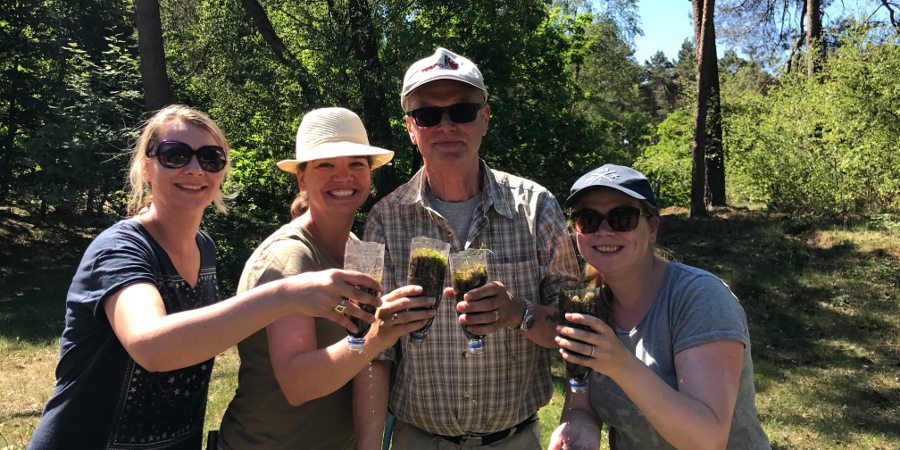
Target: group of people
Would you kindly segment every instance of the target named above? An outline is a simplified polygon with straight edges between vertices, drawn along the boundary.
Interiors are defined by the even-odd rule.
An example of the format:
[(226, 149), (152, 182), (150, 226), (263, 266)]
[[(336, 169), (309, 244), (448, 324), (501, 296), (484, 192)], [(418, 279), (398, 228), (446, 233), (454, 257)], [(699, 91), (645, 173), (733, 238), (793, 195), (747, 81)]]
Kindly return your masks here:
[[(200, 449), (214, 356), (236, 344), (241, 358), (237, 390), (222, 419), (216, 448), (224, 450), (267, 449), (382, 449), (387, 422), (392, 449), (541, 449), (538, 409), (549, 402), (553, 391), (549, 349), (557, 349), (566, 361), (593, 368), (587, 393), (569, 393), (549, 449), (599, 449), (602, 424), (608, 424), (611, 449), (765, 449), (770, 444), (757, 419), (750, 342), (744, 310), (726, 285), (710, 273), (655, 255), (660, 214), (649, 181), (634, 169), (607, 164), (579, 178), (563, 205), (571, 210), (570, 227), (557, 200), (537, 183), (490, 168), (479, 156), (482, 138), (488, 131), (490, 108), (483, 76), (471, 60), (439, 47), (435, 53), (413, 64), (404, 75), (401, 102), (410, 139), (423, 155), (423, 168), (368, 212), (363, 240), (385, 245), (382, 280), (341, 268), (355, 215), (371, 192), (371, 172), (390, 161), (394, 152), (371, 146), (359, 116), (344, 108), (322, 108), (306, 114), (298, 128), (295, 159), (278, 162), (278, 168), (295, 175), (301, 193), (291, 206), (293, 219), (262, 242), (245, 265), (235, 298), (220, 300), (216, 285), (214, 240), (199, 230), (204, 210), (210, 203), (225, 211), (221, 188), (230, 167), (230, 150), (223, 132), (204, 114), (181, 105), (164, 108), (148, 121), (136, 145), (130, 169), (129, 216), (101, 233), (87, 249), (68, 291), (56, 386), (28, 449)], [(459, 304), (425, 296), (421, 286), (406, 285), (411, 241), (419, 235), (448, 243), (452, 252), (484, 247), (492, 251), (489, 272), (492, 283), (470, 290)], [(606, 318), (567, 313), (565, 327), (557, 307), (560, 284), (582, 279), (598, 287), (609, 312)], [(347, 316), (371, 323), (362, 352), (348, 350), (347, 332), (359, 329)], [(487, 341), (481, 354), (471, 354), (459, 324)], [(411, 342), (409, 334), (430, 322), (427, 339)], [(581, 275), (571, 239), (573, 234), (586, 268)], [(442, 296), (454, 298), (449, 276)], [(377, 308), (372, 315), (359, 305)]]

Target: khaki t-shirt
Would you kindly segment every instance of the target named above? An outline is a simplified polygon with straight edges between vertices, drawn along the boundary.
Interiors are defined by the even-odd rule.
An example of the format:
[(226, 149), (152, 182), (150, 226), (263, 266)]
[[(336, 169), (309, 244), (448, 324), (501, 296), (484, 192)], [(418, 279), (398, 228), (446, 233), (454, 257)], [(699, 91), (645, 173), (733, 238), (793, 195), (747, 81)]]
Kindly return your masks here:
[[(224, 450), (264, 449), (269, 450), (292, 449), (317, 450), (356, 449), (352, 411), (352, 381), (335, 392), (324, 397), (312, 400), (296, 407), (290, 405), (284, 396), (274, 374), (270, 357), (266, 330), (262, 329), (237, 345), (241, 360), (236, 393), (226, 411), (222, 421), (219, 442)], [(246, 264), (237, 289), (240, 293), (271, 281), (306, 272), (342, 268), (316, 244), (311, 234), (296, 220), (280, 228), (265, 240), (254, 252)], [(317, 349), (325, 348), (347, 337), (347, 329), (326, 319), (315, 318)]]

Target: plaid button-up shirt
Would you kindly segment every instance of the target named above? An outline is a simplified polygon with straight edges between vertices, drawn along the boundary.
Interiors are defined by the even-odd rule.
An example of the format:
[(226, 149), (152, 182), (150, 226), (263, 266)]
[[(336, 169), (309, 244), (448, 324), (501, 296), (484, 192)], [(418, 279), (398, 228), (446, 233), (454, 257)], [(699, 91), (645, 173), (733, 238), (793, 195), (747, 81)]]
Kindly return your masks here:
[[(491, 169), (481, 160), (482, 186), (481, 203), (476, 207), (468, 237), (459, 238), (446, 219), (430, 207), (424, 171), (420, 170), (412, 179), (376, 204), (367, 217), (364, 240), (385, 243), (385, 265), (382, 283), (387, 293), (406, 284), (411, 239), (420, 235), (451, 243), (451, 253), (464, 250), (466, 241), (476, 248), (482, 245), (493, 252), (488, 269), (489, 281), (501, 281), (512, 294), (546, 305), (557, 303), (557, 283), (580, 278), (574, 251), (565, 229), (565, 219), (557, 202), (548, 191), (534, 182)], [(422, 345), (410, 344), (408, 335), (404, 335), (395, 346), (382, 353), (378, 358), (393, 361), (389, 401), (392, 411), (400, 419), (430, 433), (447, 436), (491, 433), (509, 428), (521, 422), (550, 400), (552, 393), (549, 351), (535, 344), (518, 331), (503, 329), (486, 336), (485, 352), (479, 355), (469, 354), (466, 339), (459, 324), (453, 298), (443, 297), (427, 337)], [(448, 267), (444, 287), (452, 285)]]

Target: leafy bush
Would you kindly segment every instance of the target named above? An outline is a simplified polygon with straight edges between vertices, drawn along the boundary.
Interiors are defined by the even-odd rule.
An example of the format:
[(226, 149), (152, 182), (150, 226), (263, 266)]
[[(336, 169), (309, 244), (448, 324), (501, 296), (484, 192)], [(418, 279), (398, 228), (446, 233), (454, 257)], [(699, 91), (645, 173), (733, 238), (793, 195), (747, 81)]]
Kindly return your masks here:
[(657, 202), (661, 207), (674, 206), (688, 207), (690, 202), (692, 158), (692, 140), (693, 120), (690, 114), (682, 108), (675, 111), (657, 127), (658, 142), (645, 150), (643, 155), (635, 162), (634, 167), (645, 174), (650, 181), (657, 196)]

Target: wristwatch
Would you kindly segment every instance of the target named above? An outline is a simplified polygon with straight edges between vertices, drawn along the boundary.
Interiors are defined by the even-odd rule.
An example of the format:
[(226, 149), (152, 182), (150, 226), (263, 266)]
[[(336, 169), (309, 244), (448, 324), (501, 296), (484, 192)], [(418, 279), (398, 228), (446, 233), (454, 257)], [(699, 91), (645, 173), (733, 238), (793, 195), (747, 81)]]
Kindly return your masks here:
[(535, 321), (535, 317), (533, 307), (531, 302), (527, 299), (523, 297), (526, 307), (521, 324), (518, 329), (519, 330), (525, 332), (530, 331), (534, 325)]

